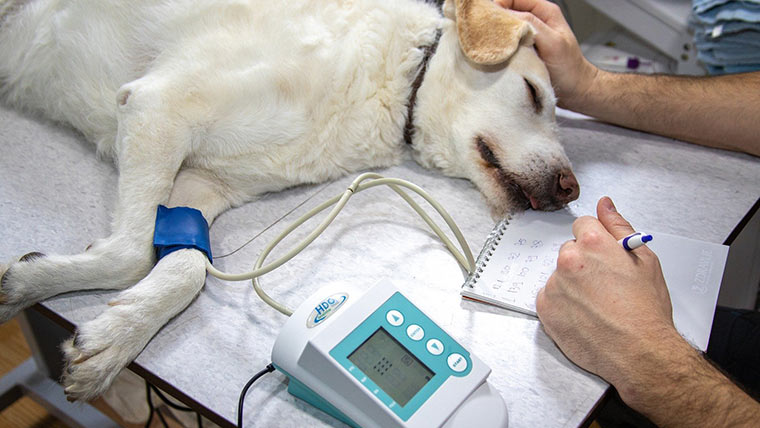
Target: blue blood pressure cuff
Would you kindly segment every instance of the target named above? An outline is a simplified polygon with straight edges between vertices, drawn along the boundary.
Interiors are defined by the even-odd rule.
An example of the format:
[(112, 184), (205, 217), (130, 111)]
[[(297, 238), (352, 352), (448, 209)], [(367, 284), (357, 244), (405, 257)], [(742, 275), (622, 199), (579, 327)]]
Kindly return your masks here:
[(204, 252), (209, 261), (213, 261), (210, 245), (209, 232), (209, 226), (202, 214), (199, 210), (187, 207), (168, 208), (160, 204), (157, 211), (153, 243), (159, 260), (165, 256), (180, 249), (193, 248)]

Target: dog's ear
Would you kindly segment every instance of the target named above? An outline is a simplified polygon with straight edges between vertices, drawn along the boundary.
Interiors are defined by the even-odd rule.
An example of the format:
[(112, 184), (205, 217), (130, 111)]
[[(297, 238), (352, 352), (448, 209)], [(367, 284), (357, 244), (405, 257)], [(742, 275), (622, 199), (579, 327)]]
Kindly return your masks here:
[(457, 29), (460, 45), (466, 56), (476, 63), (487, 65), (499, 64), (510, 58), (522, 43), (533, 43), (534, 29), (530, 24), (518, 18), (511, 12), (495, 4), (490, 0), (454, 0)]

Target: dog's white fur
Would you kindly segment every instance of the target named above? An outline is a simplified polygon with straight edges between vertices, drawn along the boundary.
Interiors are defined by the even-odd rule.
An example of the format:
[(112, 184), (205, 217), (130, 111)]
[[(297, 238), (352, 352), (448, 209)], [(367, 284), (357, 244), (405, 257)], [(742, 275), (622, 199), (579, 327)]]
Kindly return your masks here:
[[(134, 359), (160, 327), (189, 304), (205, 282), (204, 256), (197, 250), (180, 250), (155, 263), (151, 244), (157, 204), (193, 206), (210, 222), (225, 209), (255, 199), (257, 195), (301, 184), (331, 180), (348, 172), (392, 165), (408, 154), (402, 137), (411, 85), (424, 54), (420, 47), (432, 44), (439, 28), (443, 34), (418, 94), (412, 154), (422, 165), (474, 181), (498, 213), (528, 205), (552, 210), (578, 195), (576, 186), (570, 167), (556, 136), (553, 95), (546, 70), (530, 45), (520, 47), (510, 60), (498, 66), (479, 66), (465, 57), (458, 45), (453, 4), (445, 3), (443, 17), (435, 6), (416, 0), (293, 1), (221, 0), (202, 2), (197, 0), (104, 2), (99, 0), (32, 0), (18, 6), (0, 3), (0, 12), (9, 12), (0, 23), (0, 93), (5, 102), (75, 126), (119, 167), (118, 198), (110, 237), (97, 241), (85, 254), (29, 257), (1, 268), (0, 323), (35, 302), (71, 290), (105, 288), (123, 290), (103, 315), (78, 327), (77, 336), (64, 344), (68, 367), (64, 381), (69, 399), (90, 399), (102, 393), (124, 366)], [(524, 79), (531, 81), (542, 109), (537, 109)], [(498, 164), (483, 158), (485, 143)]]

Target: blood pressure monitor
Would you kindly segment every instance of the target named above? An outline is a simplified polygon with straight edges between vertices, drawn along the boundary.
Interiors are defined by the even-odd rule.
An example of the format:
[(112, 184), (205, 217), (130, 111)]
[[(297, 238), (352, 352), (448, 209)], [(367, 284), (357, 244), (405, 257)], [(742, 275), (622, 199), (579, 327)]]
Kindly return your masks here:
[(367, 291), (352, 288), (324, 289), (307, 299), (289, 318), (276, 340), (272, 353), (274, 367), (288, 376), (290, 393), (352, 426), (371, 427), (507, 427), (507, 409), (499, 393), (486, 381), (491, 370), (479, 359), (470, 353), (412, 303), (388, 281), (382, 281)]

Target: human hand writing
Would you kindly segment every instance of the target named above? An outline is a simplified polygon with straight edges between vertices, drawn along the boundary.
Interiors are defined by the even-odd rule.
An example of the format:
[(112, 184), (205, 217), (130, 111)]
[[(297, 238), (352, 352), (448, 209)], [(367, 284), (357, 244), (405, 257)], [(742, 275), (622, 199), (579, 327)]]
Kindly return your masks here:
[(644, 354), (659, 346), (666, 339), (685, 344), (676, 331), (672, 319), (672, 310), (669, 295), (657, 257), (647, 246), (631, 251), (624, 250), (617, 240), (634, 232), (633, 228), (616, 210), (611, 200), (607, 197), (600, 199), (597, 208), (598, 220), (592, 217), (581, 217), (573, 223), (574, 241), (568, 241), (561, 247), (557, 261), (557, 268), (537, 297), (537, 313), (546, 331), (568, 357), (580, 366), (601, 376), (617, 387), (624, 399), (627, 387), (639, 377)]

